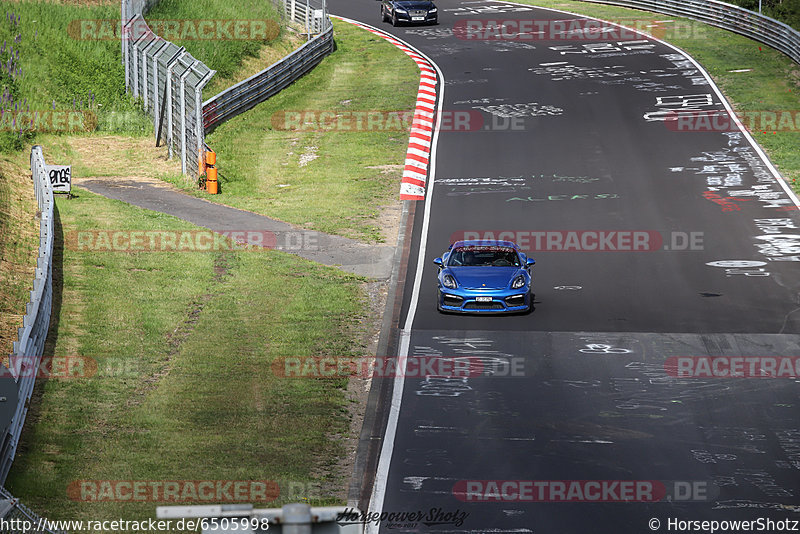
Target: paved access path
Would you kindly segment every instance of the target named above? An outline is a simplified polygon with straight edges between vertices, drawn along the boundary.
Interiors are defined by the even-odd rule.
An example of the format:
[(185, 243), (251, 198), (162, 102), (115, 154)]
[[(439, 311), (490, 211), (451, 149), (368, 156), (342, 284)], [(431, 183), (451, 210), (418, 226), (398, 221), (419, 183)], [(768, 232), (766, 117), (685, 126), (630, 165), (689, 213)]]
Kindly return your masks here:
[(394, 247), (387, 245), (367, 245), (351, 239), (300, 228), (265, 216), (196, 198), (158, 183), (126, 179), (99, 178), (80, 180), (77, 185), (97, 194), (143, 208), (167, 214), (220, 233), (236, 231), (271, 232), (275, 234), (276, 249), (296, 254), (304, 258), (326, 265), (337, 266), (346, 271), (377, 279), (387, 279), (391, 272)]

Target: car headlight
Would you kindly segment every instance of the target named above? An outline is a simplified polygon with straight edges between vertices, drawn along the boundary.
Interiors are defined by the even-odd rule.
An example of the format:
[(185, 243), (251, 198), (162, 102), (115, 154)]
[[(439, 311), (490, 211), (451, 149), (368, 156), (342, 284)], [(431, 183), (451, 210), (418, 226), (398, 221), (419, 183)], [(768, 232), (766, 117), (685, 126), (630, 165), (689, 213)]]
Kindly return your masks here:
[(437, 8), (433, 8), (428, 11), (429, 14), (433, 13), (437, 13)]
[(513, 289), (517, 289), (522, 288), (525, 284), (525, 279), (523, 275), (518, 275), (520, 276), (516, 277), (512, 283), (511, 288)]
[(443, 285), (447, 288), (451, 289), (455, 289), (457, 286), (456, 282), (453, 276), (447, 274), (443, 277), (442, 281)]
[(405, 14), (407, 14), (407, 10), (405, 9), (399, 8), (395, 8), (395, 12)]

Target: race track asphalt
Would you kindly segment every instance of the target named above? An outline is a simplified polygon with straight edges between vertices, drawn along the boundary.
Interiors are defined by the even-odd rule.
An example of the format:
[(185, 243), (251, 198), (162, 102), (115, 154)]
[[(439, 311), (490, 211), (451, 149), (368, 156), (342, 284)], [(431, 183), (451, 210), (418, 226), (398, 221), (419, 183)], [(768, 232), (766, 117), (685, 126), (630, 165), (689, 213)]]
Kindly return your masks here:
[[(440, 25), (395, 28), (380, 21), (378, 1), (331, 0), (331, 13), (374, 25), (404, 40), (435, 62), (443, 76), (439, 94), (441, 116), (469, 116), (469, 131), (440, 130), (425, 204), (418, 203), (401, 318), (400, 355), (474, 358), (486, 373), (467, 378), (410, 377), (395, 381), (398, 391), (369, 509), (380, 512), (443, 511), (442, 521), (382, 521), (381, 532), (441, 532), (634, 533), (668, 529), (670, 520), (800, 520), (800, 437), (798, 381), (792, 378), (676, 378), (674, 357), (800, 357), (800, 233), (797, 206), (750, 140), (741, 131), (676, 131), (675, 111), (726, 112), (722, 100), (708, 78), (681, 52), (653, 39), (610, 32), (604, 40), (582, 34), (550, 34), (554, 22), (575, 19), (575, 15), (493, 1), (439, 0)], [(531, 314), (502, 317), (443, 315), (436, 311), (436, 267), (432, 262), (455, 237), (502, 233), (529, 249), (537, 262), (533, 269), (536, 308)], [(639, 481), (665, 492), (657, 502), (623, 502), (611, 493), (607, 502), (559, 502), (556, 481)], [(465, 32), (491, 20), (544, 21), (545, 33), (535, 38), (496, 40)], [(639, 250), (586, 250), (564, 249), (569, 232), (591, 245), (593, 237), (605, 236), (605, 247), (627, 248), (614, 232), (640, 232)], [(518, 496), (515, 481), (542, 481), (557, 492)], [(487, 481), (507, 481), (498, 498)]]

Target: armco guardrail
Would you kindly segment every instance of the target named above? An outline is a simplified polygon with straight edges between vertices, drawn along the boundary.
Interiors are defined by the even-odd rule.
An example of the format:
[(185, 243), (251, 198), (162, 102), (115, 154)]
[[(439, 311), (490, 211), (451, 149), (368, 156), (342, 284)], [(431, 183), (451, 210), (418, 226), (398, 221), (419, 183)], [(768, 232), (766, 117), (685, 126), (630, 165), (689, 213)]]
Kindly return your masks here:
[[(13, 461), (20, 436), (28, 409), (28, 403), (32, 393), (44, 346), (50, 323), (50, 315), (52, 304), (52, 259), (54, 243), (54, 204), (53, 193), (45, 171), (45, 164), (41, 146), (33, 146), (31, 153), (31, 167), (34, 189), (38, 204), (40, 224), (40, 241), (35, 278), (23, 322), (23, 327), (18, 330), (18, 341), (13, 343), (13, 351), (9, 360), (9, 367), (16, 386), (16, 408), (10, 424), (5, 433), (0, 451), (0, 483), (4, 483)], [(10, 371), (3, 369), (4, 374)]]
[(298, 2), (294, 0), (287, 0), (284, 4), (284, 10), (288, 19), (305, 27), (309, 35), (319, 33), (292, 53), (255, 75), (225, 90), (203, 103), (203, 125), (207, 134), (223, 122), (245, 111), (266, 100), (286, 87), (317, 65), (324, 57), (333, 51), (333, 27), (323, 4), (318, 7), (309, 3)]
[(270, 532), (298, 534), (363, 534), (365, 525), (363, 512), (354, 507), (311, 507), (305, 503), (290, 503), (279, 508), (265, 509), (256, 509), (250, 504), (230, 505), (167, 506), (157, 506), (156, 513), (158, 519), (171, 519), (190, 518), (199, 519), (201, 534), (231, 532), (260, 534)]
[(752, 11), (730, 4), (713, 0), (582, 0), (587, 2), (616, 5), (683, 17), (707, 23), (748, 37), (772, 47), (790, 57), (794, 61), (800, 64), (800, 33), (784, 23)]
[(333, 50), (333, 31), (332, 27), (303, 45), (292, 53), (261, 72), (235, 85), (211, 98), (203, 104), (203, 123), (207, 133), (223, 122), (257, 105), (285, 88), (310, 70)]
[(141, 98), (145, 110), (153, 120), (157, 135), (166, 140), (170, 158), (177, 152), (180, 156), (183, 174), (197, 178), (201, 172), (200, 160), (204, 159), (205, 148), (202, 109), (202, 91), (215, 72), (182, 48), (156, 35), (145, 22), (143, 15), (157, 0), (121, 0), (121, 38), (126, 88), (134, 97)]

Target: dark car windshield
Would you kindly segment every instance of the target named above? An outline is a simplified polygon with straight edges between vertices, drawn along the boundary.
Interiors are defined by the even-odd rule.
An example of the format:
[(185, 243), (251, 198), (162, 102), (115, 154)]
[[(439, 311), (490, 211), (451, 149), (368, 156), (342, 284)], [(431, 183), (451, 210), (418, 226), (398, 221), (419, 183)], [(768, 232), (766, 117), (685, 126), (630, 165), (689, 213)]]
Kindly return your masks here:
[(448, 266), (500, 266), (507, 267), (512, 266), (519, 267), (520, 263), (519, 256), (513, 248), (500, 246), (467, 246), (454, 249), (451, 253), (448, 260)]

